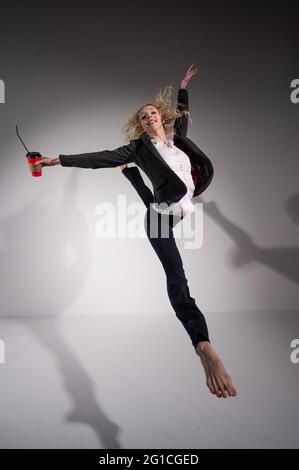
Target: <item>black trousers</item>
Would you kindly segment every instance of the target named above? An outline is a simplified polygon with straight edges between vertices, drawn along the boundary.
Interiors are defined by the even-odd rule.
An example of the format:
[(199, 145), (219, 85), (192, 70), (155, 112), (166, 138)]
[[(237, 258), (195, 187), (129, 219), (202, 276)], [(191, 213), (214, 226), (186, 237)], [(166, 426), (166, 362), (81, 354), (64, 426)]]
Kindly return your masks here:
[(170, 302), (175, 312), (177, 317), (181, 322), (186, 330), (195, 349), (199, 341), (210, 341), (206, 322), (204, 316), (195, 303), (195, 299), (190, 296), (188, 281), (185, 274), (181, 257), (173, 233), (173, 227), (183, 219), (183, 216), (159, 214), (150, 205), (147, 210), (145, 216), (144, 223), (147, 236), (152, 246), (159, 258), (165, 271), (166, 277), (167, 290)]

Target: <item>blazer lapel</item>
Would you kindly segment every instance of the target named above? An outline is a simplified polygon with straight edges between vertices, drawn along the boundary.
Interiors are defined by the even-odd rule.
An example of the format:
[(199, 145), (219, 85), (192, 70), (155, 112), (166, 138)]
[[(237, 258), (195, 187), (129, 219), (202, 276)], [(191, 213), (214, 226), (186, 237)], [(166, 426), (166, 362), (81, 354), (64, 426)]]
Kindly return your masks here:
[(174, 140), (175, 145), (185, 152), (189, 157), (192, 169), (191, 173), (192, 173), (193, 180), (195, 185), (195, 189), (193, 197), (195, 197), (200, 194), (208, 187), (212, 180), (214, 173), (214, 169), (212, 164), (210, 160), (197, 146), (193, 141), (186, 137), (179, 136), (175, 133)]
[[(145, 133), (144, 132), (141, 136), (141, 139), (148, 148), (162, 163), (166, 164), (165, 160), (163, 158), (157, 150), (155, 146), (152, 142), (149, 136)], [(169, 167), (168, 163), (167, 166)]]
[(158, 151), (155, 146), (152, 142), (149, 136), (145, 133), (143, 133), (140, 138), (147, 147), (160, 161), (167, 169), (172, 175), (172, 179), (176, 180), (177, 184), (184, 188), (185, 192), (187, 192), (187, 186), (175, 172), (168, 164), (161, 155)]
[[(213, 177), (214, 171), (212, 163), (209, 159), (196, 145), (193, 141), (186, 137), (180, 136), (175, 133), (173, 139), (174, 144), (184, 152), (189, 158), (191, 166), (191, 173), (195, 187), (193, 197), (195, 197), (202, 193), (209, 185)], [(185, 189), (185, 194), (187, 191), (187, 186), (172, 169), (159, 153), (148, 135), (145, 132), (139, 137), (148, 149), (164, 166), (172, 175), (173, 181), (176, 181), (176, 185)]]
[[(169, 168), (170, 168), (158, 151), (155, 146), (152, 142), (149, 136), (145, 133), (143, 133), (140, 138), (152, 153), (164, 164)], [(183, 150), (182, 146), (183, 147), (185, 147), (185, 152), (190, 160), (190, 154), (189, 156), (186, 152), (186, 139), (184, 140), (179, 136), (175, 133), (173, 139), (174, 140), (174, 144), (180, 144), (177, 146)]]

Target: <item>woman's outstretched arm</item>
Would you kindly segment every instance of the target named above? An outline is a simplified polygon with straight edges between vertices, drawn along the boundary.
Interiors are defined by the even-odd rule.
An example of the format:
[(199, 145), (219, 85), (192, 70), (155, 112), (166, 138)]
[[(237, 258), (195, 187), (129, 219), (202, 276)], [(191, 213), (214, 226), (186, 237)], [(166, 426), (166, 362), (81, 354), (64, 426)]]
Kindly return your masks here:
[(36, 164), (40, 164), (43, 166), (51, 166), (60, 165), (68, 167), (90, 168), (94, 169), (116, 167), (122, 164), (133, 162), (132, 157), (135, 143), (131, 140), (130, 144), (121, 146), (113, 150), (104, 150), (96, 152), (68, 155), (64, 155), (62, 154), (57, 157), (47, 158), (49, 157), (44, 157)]

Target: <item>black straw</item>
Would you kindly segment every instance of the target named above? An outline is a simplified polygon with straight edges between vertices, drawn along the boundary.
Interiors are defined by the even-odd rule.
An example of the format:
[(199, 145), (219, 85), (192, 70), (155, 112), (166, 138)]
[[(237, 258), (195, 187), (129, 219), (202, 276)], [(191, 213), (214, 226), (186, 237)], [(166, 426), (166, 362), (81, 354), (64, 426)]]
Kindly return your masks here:
[(29, 151), (26, 146), (19, 134), (18, 130), (18, 126), (16, 126), (16, 131), (17, 135), (24, 147), (27, 151), (29, 154)]

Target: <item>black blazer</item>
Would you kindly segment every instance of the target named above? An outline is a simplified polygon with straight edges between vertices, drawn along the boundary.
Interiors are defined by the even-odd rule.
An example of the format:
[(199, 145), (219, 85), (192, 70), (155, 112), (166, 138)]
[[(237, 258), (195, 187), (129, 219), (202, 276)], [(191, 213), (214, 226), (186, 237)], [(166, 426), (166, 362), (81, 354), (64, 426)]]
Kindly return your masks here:
[[(185, 184), (176, 174), (165, 161), (158, 151), (148, 135), (144, 132), (139, 139), (131, 140), (128, 145), (124, 145), (113, 150), (105, 150), (96, 152), (71, 155), (59, 155), (60, 161), (62, 166), (97, 169), (102, 168), (116, 167), (122, 164), (133, 162), (144, 171), (149, 178), (153, 185), (154, 193), (154, 201), (149, 201), (151, 202), (171, 204), (180, 200), (187, 192), (187, 188)], [(186, 136), (187, 132), (188, 122), (187, 117), (183, 117), (176, 120), (174, 138), (174, 144), (188, 155), (191, 164), (193, 181), (195, 185), (194, 198), (202, 193), (210, 184), (214, 174), (213, 166), (210, 160), (197, 146), (193, 141)], [(186, 89), (179, 89), (178, 96), (178, 107), (188, 109), (188, 93)]]

